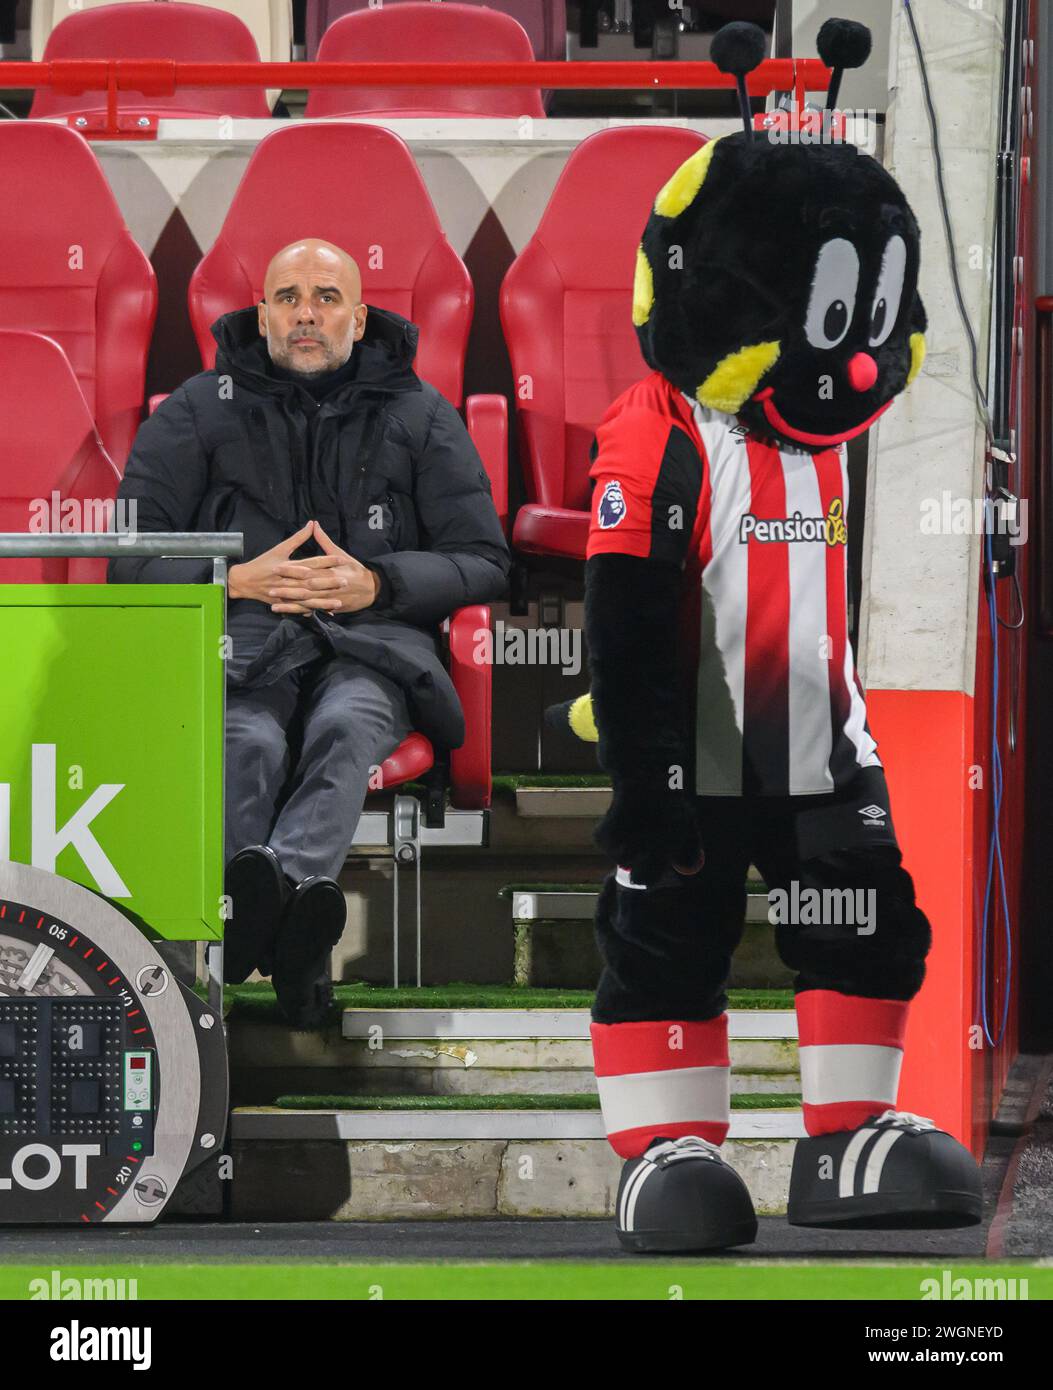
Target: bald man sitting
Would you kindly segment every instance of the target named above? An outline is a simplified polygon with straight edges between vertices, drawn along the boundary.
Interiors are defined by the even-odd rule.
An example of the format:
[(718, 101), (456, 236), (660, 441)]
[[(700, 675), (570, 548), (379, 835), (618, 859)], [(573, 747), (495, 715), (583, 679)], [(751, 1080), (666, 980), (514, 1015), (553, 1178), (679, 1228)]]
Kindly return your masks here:
[[(456, 607), (498, 598), (505, 589), (510, 560), (481, 461), (454, 407), (412, 371), (419, 330), (403, 316), (363, 304), (359, 268), (345, 250), (311, 238), (285, 247), (270, 261), (260, 305), (223, 315), (211, 328), (219, 346), (215, 369), (190, 378), (140, 427), (118, 495), (135, 500), (140, 531), (242, 531), (247, 559), (229, 569), (226, 764), (227, 893), (232, 901), (225, 951), (225, 978), (238, 983), (255, 969), (273, 977), (279, 1003), (293, 1026), (311, 1026), (323, 1018), (331, 1000), (330, 954), (345, 925), (345, 897), (336, 882), (352, 842), (372, 773), (412, 729), (428, 735), (440, 754), (464, 741), (463, 712), (440, 656), (437, 627)], [(117, 559), (109, 567), (110, 582), (208, 582), (212, 565), (195, 561)]]

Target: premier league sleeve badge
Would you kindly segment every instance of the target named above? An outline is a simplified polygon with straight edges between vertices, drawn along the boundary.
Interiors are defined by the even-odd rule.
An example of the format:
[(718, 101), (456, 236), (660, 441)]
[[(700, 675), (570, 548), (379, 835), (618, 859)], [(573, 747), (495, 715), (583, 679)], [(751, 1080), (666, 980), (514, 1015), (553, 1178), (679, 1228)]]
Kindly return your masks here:
[(620, 482), (616, 480), (611, 480), (606, 484), (600, 497), (598, 514), (600, 529), (610, 529), (618, 525), (623, 519), (626, 513), (626, 505)]

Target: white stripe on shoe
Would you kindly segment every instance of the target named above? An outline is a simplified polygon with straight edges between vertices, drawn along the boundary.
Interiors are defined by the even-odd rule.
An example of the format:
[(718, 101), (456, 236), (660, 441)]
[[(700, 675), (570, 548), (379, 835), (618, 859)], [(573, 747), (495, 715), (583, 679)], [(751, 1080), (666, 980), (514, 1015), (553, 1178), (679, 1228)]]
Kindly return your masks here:
[(596, 1078), (606, 1130), (610, 1136), (626, 1130), (655, 1126), (658, 1134), (662, 1125), (697, 1122), (727, 1124), (730, 1118), (730, 1068), (725, 1066), (702, 1066), (601, 1077)]
[(799, 1056), (803, 1103), (810, 1105), (818, 1105), (871, 1100), (877, 1105), (895, 1105), (903, 1054), (900, 1048), (870, 1044), (846, 1044), (804, 1045), (799, 1048)]
[(896, 1128), (889, 1128), (882, 1133), (873, 1147), (869, 1155), (864, 1175), (863, 1195), (879, 1192), (881, 1177), (884, 1165), (892, 1146), (901, 1138), (904, 1130)]
[(640, 1191), (647, 1180), (657, 1170), (650, 1161), (645, 1159), (633, 1175), (626, 1187), (623, 1197), (622, 1206), (622, 1230), (629, 1232), (634, 1231), (635, 1211)]
[(839, 1198), (848, 1198), (854, 1196), (855, 1175), (858, 1163), (864, 1148), (877, 1131), (867, 1127), (857, 1132), (849, 1142), (842, 1157), (839, 1173), (838, 1194)]

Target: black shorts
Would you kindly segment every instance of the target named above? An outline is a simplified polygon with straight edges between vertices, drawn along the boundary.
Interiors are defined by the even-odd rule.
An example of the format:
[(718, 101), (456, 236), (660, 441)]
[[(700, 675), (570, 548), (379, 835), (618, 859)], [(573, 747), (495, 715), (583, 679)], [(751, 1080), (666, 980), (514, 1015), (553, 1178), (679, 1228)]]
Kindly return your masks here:
[(874, 891), (875, 921), (865, 934), (850, 922), (833, 929), (824, 923), (775, 925), (775, 943), (782, 960), (795, 971), (796, 989), (824, 988), (873, 997), (908, 999), (920, 988), (931, 937), (928, 921), (916, 905), (913, 886), (895, 836), (883, 769), (863, 768), (847, 788), (824, 795), (771, 798), (701, 797), (696, 799), (705, 861), (697, 875), (681, 875), (671, 868), (647, 888), (634, 883), (624, 868), (609, 876), (600, 894), (595, 925), (604, 967), (593, 1017), (607, 1023), (653, 1018), (712, 1018), (726, 1006), (725, 988), (732, 956), (742, 934), (747, 899), (746, 878), (750, 865), (756, 866), (770, 894), (804, 889)]

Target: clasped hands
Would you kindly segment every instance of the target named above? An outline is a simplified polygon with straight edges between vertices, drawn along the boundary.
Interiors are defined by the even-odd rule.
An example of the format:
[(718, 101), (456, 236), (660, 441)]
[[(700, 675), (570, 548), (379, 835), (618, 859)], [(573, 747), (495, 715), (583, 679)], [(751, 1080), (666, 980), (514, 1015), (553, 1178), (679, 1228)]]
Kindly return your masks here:
[[(372, 605), (380, 589), (379, 577), (331, 540), (317, 521), (311, 521), (295, 534), (250, 561), (231, 566), (228, 576), (228, 596), (232, 599), (251, 599), (268, 604), (273, 612), (305, 615), (317, 610), (336, 612), (357, 612)], [(292, 553), (313, 537), (324, 551), (324, 555), (292, 560)]]

